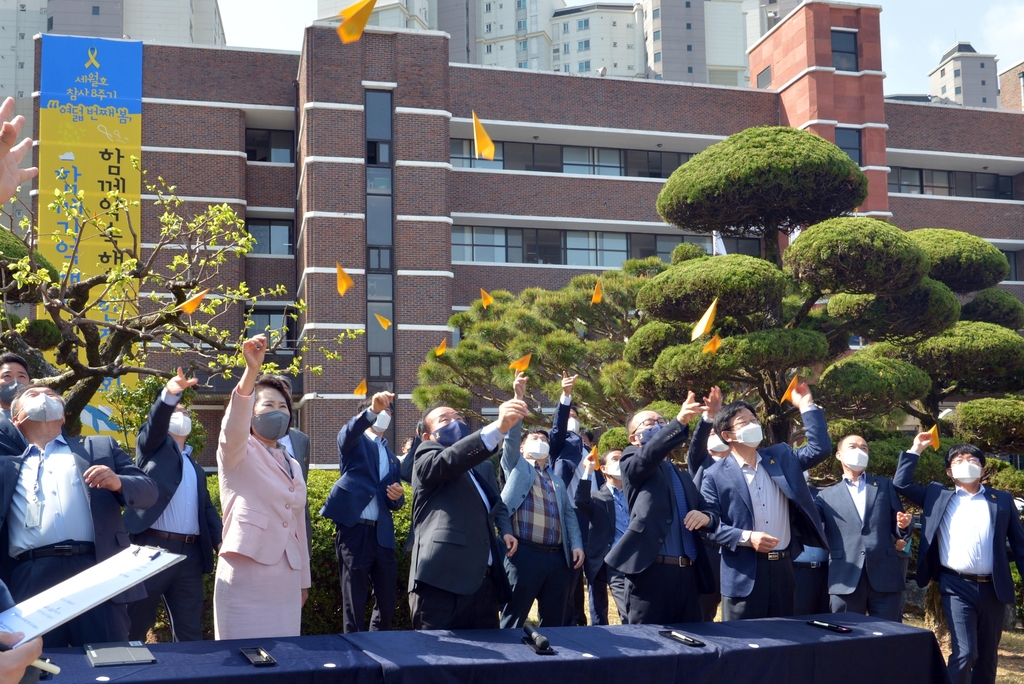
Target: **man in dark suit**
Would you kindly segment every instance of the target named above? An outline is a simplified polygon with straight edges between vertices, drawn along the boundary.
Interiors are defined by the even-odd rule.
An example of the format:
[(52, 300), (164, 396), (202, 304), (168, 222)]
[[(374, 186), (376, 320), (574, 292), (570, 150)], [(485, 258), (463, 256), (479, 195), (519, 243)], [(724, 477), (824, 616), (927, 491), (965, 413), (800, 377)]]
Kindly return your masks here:
[(135, 544), (160, 547), (185, 556), (185, 560), (144, 581), (147, 597), (129, 604), (130, 640), (145, 641), (147, 633), (154, 623), (158, 604), (162, 597), (170, 619), (174, 641), (202, 641), (201, 615), (204, 602), (203, 575), (214, 569), (214, 550), (221, 546), (222, 518), (211, 502), (206, 483), (206, 473), (191, 457), (192, 447), (184, 444), (191, 430), (191, 416), (180, 400), (185, 390), (199, 382), (196, 378), (186, 380), (179, 367), (177, 377), (171, 378), (151, 408), (148, 419), (139, 431), (136, 448), (136, 465), (156, 482), (159, 492), (157, 502), (147, 510), (127, 509), (124, 513), (124, 523)]
[(396, 546), (392, 513), (404, 506), (404, 491), (400, 481), (398, 460), (383, 437), (390, 424), (393, 393), (379, 392), (338, 432), (339, 476), (320, 514), (336, 522), (335, 551), (338, 559), (345, 633), (367, 630), (365, 615), (368, 590), (372, 589), (375, 603), (369, 627), (370, 631), (390, 631), (397, 600), (397, 570)]
[(713, 575), (704, 545), (700, 541), (698, 530), (715, 530), (719, 520), (695, 487), (689, 473), (676, 468), (668, 458), (672, 450), (682, 444), (687, 437), (689, 421), (700, 414), (703, 408), (691, 391), (675, 417), (668, 422), (656, 411), (643, 411), (633, 416), (627, 424), (630, 444), (623, 452), (620, 463), (626, 497), (630, 512), (630, 522), (620, 540), (605, 557), (606, 563), (626, 575), (626, 604), (628, 624), (662, 624), (702, 621), (699, 593), (710, 590)]
[(995, 682), (997, 667), (997, 651), (1006, 615), (1006, 605), (1015, 603), (1014, 586), (1009, 565), (1008, 542), (1019, 572), (1024, 572), (1024, 531), (1011, 494), (981, 485), (986, 457), (978, 448), (968, 444), (954, 445), (945, 455), (946, 473), (957, 485), (952, 490), (934, 481), (926, 486), (914, 483), (914, 475), (920, 455), (932, 442), (931, 434), (918, 434), (910, 451), (901, 453), (894, 482), (897, 491), (923, 510), (917, 569), (917, 583), (925, 588), (932, 579), (938, 582), (943, 609), (950, 629), (952, 651), (947, 663), (952, 684), (991, 684)]
[(833, 612), (856, 612), (899, 622), (902, 594), (905, 587), (894, 542), (909, 537), (910, 516), (906, 514), (890, 479), (867, 475), (865, 471), (869, 460), (869, 446), (864, 438), (858, 435), (849, 435), (840, 440), (836, 457), (842, 465), (844, 477), (840, 482), (817, 492), (815, 502), (823, 521), (829, 546), (829, 581), (830, 607)]
[(0, 455), (15, 455), (23, 453), (28, 446), (24, 437), (11, 421), (11, 403), (19, 390), (30, 383), (29, 369), (27, 361), (22, 357), (16, 354), (8, 352), (0, 355)]
[[(4, 579), (17, 602), (31, 597), (129, 547), (129, 540), (121, 513), (122, 506), (145, 509), (156, 503), (158, 488), (109, 437), (66, 438), (62, 433), (64, 422), (64, 401), (49, 387), (30, 385), (21, 391), (12, 404), (13, 421), (30, 444), (23, 454), (3, 458), (3, 495), (0, 543), (6, 541), (9, 556)], [(145, 587), (138, 585), (48, 633), (43, 640), (48, 648), (127, 640), (129, 624), (125, 604), (145, 597)]]
[[(413, 469), (413, 543), (409, 581), (410, 605), (414, 629), (494, 629), (499, 627), (498, 606), (510, 597), (510, 586), (501, 560), (504, 555), (513, 555), (517, 547), (506, 506), (501, 500), (493, 468), (487, 459), (496, 454), (503, 435), (529, 413), (526, 402), (511, 399), (500, 406), (497, 420), (472, 435), (462, 415), (446, 405), (428, 409), (423, 418), (423, 441), (416, 451)], [(502, 537), (495, 536), (495, 526)]]
[(585, 550), (584, 570), (589, 588), (590, 616), (592, 625), (608, 625), (608, 591), (610, 587), (622, 623), (626, 623), (627, 616), (625, 588), (625, 576), (605, 562), (605, 556), (624, 534), (629, 520), (629, 511), (622, 485), (620, 460), (622, 452), (618, 450), (609, 450), (599, 457), (600, 468), (605, 476), (605, 484), (596, 491), (592, 492), (593, 483), (590, 477), (594, 463), (587, 458), (584, 476), (580, 481), (575, 496), (577, 509), (585, 514), (591, 523)]
[(753, 407), (745, 402), (734, 402), (721, 408), (715, 417), (714, 428), (719, 437), (730, 446), (731, 454), (706, 470), (701, 490), (710, 507), (721, 516), (721, 523), (711, 538), (722, 546), (721, 588), (723, 620), (790, 616), (794, 609), (794, 575), (792, 561), (802, 550), (804, 543), (826, 548), (826, 541), (820, 517), (802, 473), (830, 456), (831, 447), (823, 411), (815, 406), (808, 386), (804, 383), (793, 390), (793, 400), (802, 413), (808, 444), (796, 450), (784, 443), (757, 450), (764, 436)]

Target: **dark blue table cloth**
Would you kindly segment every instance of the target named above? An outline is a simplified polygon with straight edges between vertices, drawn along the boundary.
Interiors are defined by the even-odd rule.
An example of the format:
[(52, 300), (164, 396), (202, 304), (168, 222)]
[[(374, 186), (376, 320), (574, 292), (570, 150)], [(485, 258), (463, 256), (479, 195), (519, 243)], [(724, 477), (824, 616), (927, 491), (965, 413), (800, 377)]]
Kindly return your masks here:
[[(203, 684), (244, 678), (284, 684), (340, 682), (355, 684), (425, 684), (429, 683), (520, 684), (531, 682), (585, 682), (589, 684), (678, 684), (795, 684), (824, 682), (830, 684), (879, 684), (893, 680), (905, 684), (947, 684), (946, 668), (932, 632), (852, 614), (818, 616), (825, 620), (854, 628), (852, 634), (839, 634), (806, 625), (806, 617), (724, 623), (679, 624), (676, 629), (707, 643), (696, 649), (658, 635), (660, 626), (568, 627), (542, 630), (557, 654), (540, 657), (521, 641), (522, 630), (412, 632), (404, 631), (271, 639), (150, 645), (157, 664), (92, 669), (81, 649), (47, 650), (46, 654), (64, 669), (54, 682), (73, 684), (98, 681)], [(263, 646), (279, 662), (275, 667), (255, 668), (238, 652), (243, 646)]]

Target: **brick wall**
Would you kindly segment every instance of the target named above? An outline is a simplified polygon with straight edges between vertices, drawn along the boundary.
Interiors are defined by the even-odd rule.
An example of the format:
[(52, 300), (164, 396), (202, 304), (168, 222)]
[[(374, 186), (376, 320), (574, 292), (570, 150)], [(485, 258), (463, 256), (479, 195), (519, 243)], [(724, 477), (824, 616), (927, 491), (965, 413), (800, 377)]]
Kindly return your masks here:
[(1024, 62), (1010, 67), (1000, 74), (1000, 94), (999, 105), (1001, 109), (1020, 111), (1024, 110), (1024, 102), (1022, 102), (1022, 92), (1021, 81), (1019, 75), (1024, 69)]
[(966, 109), (961, 107), (885, 101), (886, 120), (890, 127), (888, 133), (888, 143), (889, 148), (945, 151), (958, 153), (1024, 157), (1024, 113), (1001, 110)]
[(983, 202), (963, 200), (932, 199), (926, 196), (904, 195), (894, 195), (889, 197), (893, 223), (906, 230), (927, 227), (936, 227), (962, 230), (984, 238), (997, 239), (1024, 239), (1024, 205), (1001, 202)]

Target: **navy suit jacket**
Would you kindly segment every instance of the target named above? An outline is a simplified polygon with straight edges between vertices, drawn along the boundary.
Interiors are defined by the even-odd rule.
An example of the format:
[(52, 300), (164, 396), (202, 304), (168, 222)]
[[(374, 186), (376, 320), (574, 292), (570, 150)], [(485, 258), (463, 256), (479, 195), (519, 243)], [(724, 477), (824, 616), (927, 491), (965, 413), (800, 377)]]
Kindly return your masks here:
[(552, 470), (568, 488), (585, 451), (582, 439), (577, 433), (568, 431), (567, 427), (570, 407), (559, 401), (556, 408), (554, 423), (552, 428), (549, 432), (549, 458), (552, 464)]
[(386, 447), (389, 468), (386, 476), (382, 480), (380, 476), (378, 445), (364, 433), (373, 423), (363, 411), (348, 422), (338, 433), (339, 463), (340, 476), (334, 485), (320, 513), (340, 526), (353, 527), (358, 524), (361, 513), (370, 501), (376, 497), (379, 513), (376, 527), (378, 543), (383, 547), (394, 549), (396, 545), (391, 511), (400, 510), (404, 504), (404, 495), (395, 501), (387, 497), (386, 488), (391, 484), (400, 483), (400, 463), (392, 451)]
[(28, 443), (22, 434), (6, 415), (0, 413), (0, 456), (15, 456), (23, 453), (28, 447)]
[(707, 448), (707, 441), (713, 430), (713, 423), (700, 420), (688, 447), (687, 460), (687, 468), (698, 490), (702, 485), (704, 474), (715, 462)]
[[(719, 516), (705, 501), (693, 483), (689, 473), (680, 471), (666, 459), (670, 452), (685, 441), (689, 428), (673, 418), (642, 447), (631, 445), (624, 450), (620, 459), (623, 487), (630, 513), (630, 521), (624, 534), (605, 557), (607, 564), (626, 574), (635, 574), (646, 570), (660, 553), (661, 546), (671, 527), (672, 520), (677, 510), (673, 484), (670, 478), (678, 476), (684, 489), (690, 509), (700, 511), (711, 517), (704, 530), (713, 530), (718, 526)], [(698, 544), (698, 586), (701, 592), (711, 593), (714, 585), (714, 577), (704, 544)]]
[(897, 539), (908, 539), (911, 530), (898, 530), (895, 513), (904, 511), (891, 479), (864, 474), (865, 482), (865, 515), (862, 523), (847, 484), (843, 481), (818, 491), (815, 502), (823, 521), (829, 545), (829, 593), (835, 595), (851, 594), (855, 591), (863, 573), (866, 572), (871, 588), (878, 592), (902, 592), (906, 587), (899, 557), (894, 545)]
[[(124, 513), (125, 528), (131, 534), (139, 534), (150, 528), (163, 513), (181, 482), (183, 474), (183, 461), (180, 449), (168, 432), (169, 421), (175, 407), (166, 403), (159, 396), (151, 408), (148, 419), (139, 430), (136, 447), (136, 464), (143, 472), (154, 480), (158, 489), (157, 503), (147, 509), (128, 508)], [(214, 565), (213, 552), (222, 542), (222, 519), (210, 498), (206, 483), (206, 472), (186, 454), (184, 460), (196, 473), (198, 503), (199, 542), (203, 563), (203, 573), (212, 573)]]
[[(108, 490), (85, 487), (94, 524), (96, 561), (101, 562), (127, 548), (131, 544), (122, 517), (122, 507), (145, 509), (156, 503), (159, 490), (155, 482), (134, 464), (132, 460), (109, 436), (67, 438), (81, 474), (94, 465), (109, 466), (121, 479), (122, 491), (116, 494)], [(0, 570), (1, 579), (9, 585), (13, 561), (8, 554), (8, 514), (18, 482), (20, 470), (28, 453), (27, 447), (22, 454), (0, 457), (2, 465), (2, 501), (0, 509), (0, 556), (3, 560)], [(146, 598), (146, 592), (142, 583), (112, 598), (115, 603), (125, 603)]]
[(605, 563), (604, 557), (611, 549), (614, 541), (616, 517), (616, 510), (612, 492), (605, 486), (592, 493), (592, 482), (588, 479), (582, 479), (579, 483), (575, 496), (575, 502), (577, 509), (586, 515), (589, 521), (589, 534), (584, 547), (585, 559), (583, 570), (589, 582), (595, 578)]
[[(904, 451), (899, 458), (894, 484), (897, 491), (923, 510), (917, 569), (917, 583), (925, 588), (930, 580), (938, 580), (941, 570), (937, 535), (947, 506), (956, 491), (934, 481), (926, 486), (915, 483), (913, 479), (920, 455)], [(1009, 566), (1010, 559), (1006, 546), (1008, 541), (1019, 572), (1024, 572), (1024, 530), (1012, 497), (1009, 493), (985, 487), (984, 493), (989, 509), (993, 534), (993, 584), (997, 597), (1002, 603), (1011, 604), (1016, 602), (1013, 582)]]
[[(751, 594), (756, 572), (756, 553), (752, 547), (739, 545), (742, 531), (753, 530), (753, 509), (746, 481), (734, 457), (730, 454), (706, 470), (701, 491), (708, 504), (721, 517), (721, 523), (709, 538), (722, 546), (721, 591), (724, 596), (740, 598)], [(827, 548), (827, 542), (820, 517), (802, 473), (823, 461), (831, 454), (831, 444), (823, 411), (816, 407), (803, 415), (808, 445), (795, 450), (787, 444), (777, 444), (758, 451), (762, 466), (790, 502), (791, 542), (789, 549), (793, 557), (799, 556), (804, 544)]]

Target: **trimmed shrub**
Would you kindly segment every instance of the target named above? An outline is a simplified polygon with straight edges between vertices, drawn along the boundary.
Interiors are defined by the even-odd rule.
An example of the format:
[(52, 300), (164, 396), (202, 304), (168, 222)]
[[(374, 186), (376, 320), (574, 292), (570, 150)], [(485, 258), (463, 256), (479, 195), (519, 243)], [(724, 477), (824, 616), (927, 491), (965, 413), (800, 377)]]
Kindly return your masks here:
[(956, 293), (963, 294), (993, 287), (1006, 278), (1009, 272), (1009, 265), (1006, 258), (998, 248), (981, 238), (962, 231), (936, 228), (925, 228), (908, 232), (907, 236), (926, 252), (931, 261), (930, 277), (943, 283)]
[(977, 292), (972, 301), (964, 305), (961, 310), (960, 320), (986, 322), (1005, 327), (1015, 331), (1024, 327), (1024, 304), (1009, 292), (995, 288), (989, 288)]

